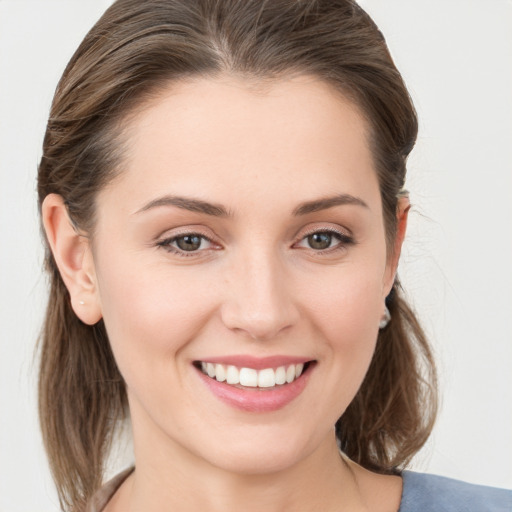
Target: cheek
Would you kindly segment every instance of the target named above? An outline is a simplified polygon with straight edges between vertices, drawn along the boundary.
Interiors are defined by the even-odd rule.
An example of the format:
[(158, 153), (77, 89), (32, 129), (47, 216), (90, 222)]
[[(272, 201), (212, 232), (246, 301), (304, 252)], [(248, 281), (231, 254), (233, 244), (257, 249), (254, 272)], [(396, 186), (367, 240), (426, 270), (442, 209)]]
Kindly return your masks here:
[(383, 310), (383, 285), (382, 278), (384, 269), (370, 269), (361, 265), (361, 268), (352, 268), (340, 272), (336, 275), (328, 275), (317, 281), (314, 289), (308, 288), (309, 302), (317, 324), (327, 339), (331, 341), (337, 347), (349, 346), (353, 344), (359, 346), (363, 344), (363, 340), (374, 339), (377, 333), (379, 320)]
[(314, 320), (314, 327), (318, 334), (319, 342), (324, 353), (324, 366), (329, 377), (326, 381), (326, 393), (336, 412), (335, 419), (342, 414), (357, 392), (365, 376), (373, 355), (378, 334), (378, 323), (383, 309), (382, 288), (382, 273), (364, 270), (353, 270), (339, 279), (326, 279), (311, 297), (312, 312), (311, 316)]
[(157, 371), (159, 367), (172, 365), (176, 354), (202, 329), (213, 306), (210, 299), (205, 295), (182, 273), (170, 274), (168, 270), (145, 264), (137, 265), (133, 259), (124, 263), (122, 259), (112, 258), (116, 266), (103, 265), (99, 276), (101, 304), (105, 325), (115, 357), (121, 372), (128, 383), (131, 374)]

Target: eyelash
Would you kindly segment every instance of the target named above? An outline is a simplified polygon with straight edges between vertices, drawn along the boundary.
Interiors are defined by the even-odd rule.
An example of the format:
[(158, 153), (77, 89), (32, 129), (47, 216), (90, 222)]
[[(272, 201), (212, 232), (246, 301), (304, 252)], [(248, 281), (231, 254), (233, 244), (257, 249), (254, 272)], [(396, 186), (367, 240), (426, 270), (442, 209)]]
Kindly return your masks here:
[[(304, 234), (294, 245), (303, 241), (315, 234), (327, 234), (337, 239), (338, 243), (331, 247), (324, 249), (316, 250), (310, 247), (308, 249), (319, 255), (324, 255), (341, 250), (346, 249), (348, 246), (355, 245), (355, 240), (350, 236), (342, 232), (332, 228), (325, 228), (321, 229), (315, 229)], [(156, 245), (162, 248), (166, 251), (181, 257), (193, 257), (202, 251), (198, 250), (192, 251), (185, 251), (171, 245), (178, 240), (185, 237), (199, 237), (201, 241), (206, 241), (211, 244), (215, 243), (208, 237), (201, 233), (195, 232), (187, 232), (159, 241)]]
[(311, 247), (307, 249), (314, 251), (317, 255), (326, 255), (345, 249), (349, 246), (354, 245), (356, 243), (353, 237), (344, 233), (333, 228), (317, 228), (305, 233), (298, 242), (301, 242), (305, 240), (309, 237), (315, 234), (327, 234), (338, 240), (337, 244), (331, 247), (324, 249), (316, 250)]
[(199, 237), (201, 240), (201, 242), (206, 241), (211, 244), (215, 243), (211, 239), (200, 232), (184, 232), (170, 238), (165, 239), (157, 242), (157, 246), (162, 248), (166, 251), (170, 253), (174, 254), (180, 257), (192, 257), (196, 256), (200, 252), (199, 250), (193, 251), (185, 251), (171, 245), (181, 238), (190, 237)]

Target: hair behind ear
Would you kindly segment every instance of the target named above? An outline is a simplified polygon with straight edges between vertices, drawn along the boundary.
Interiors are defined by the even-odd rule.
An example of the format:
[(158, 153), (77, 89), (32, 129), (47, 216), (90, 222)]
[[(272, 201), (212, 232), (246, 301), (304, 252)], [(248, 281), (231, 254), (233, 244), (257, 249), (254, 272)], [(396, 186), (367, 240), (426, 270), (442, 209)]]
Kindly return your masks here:
[(49, 456), (50, 468), (55, 480), (60, 482), (59, 499), (63, 510), (81, 510), (86, 500), (101, 484), (105, 455), (109, 450), (115, 423), (124, 417), (126, 398), (124, 385), (114, 360), (102, 321), (92, 326), (84, 324), (73, 312), (68, 293), (54, 262), (50, 260), (51, 285), (48, 308), (40, 342), (39, 411), (43, 440)]
[(432, 430), (437, 415), (437, 378), (433, 355), (425, 335), (414, 313), (402, 296), (399, 283), (396, 281), (386, 302), (392, 318), (389, 324), (379, 332), (375, 353), (364, 381), (356, 396), (336, 425), (336, 434), (342, 450), (352, 459), (368, 469), (384, 473), (395, 473), (404, 468), (426, 441)]

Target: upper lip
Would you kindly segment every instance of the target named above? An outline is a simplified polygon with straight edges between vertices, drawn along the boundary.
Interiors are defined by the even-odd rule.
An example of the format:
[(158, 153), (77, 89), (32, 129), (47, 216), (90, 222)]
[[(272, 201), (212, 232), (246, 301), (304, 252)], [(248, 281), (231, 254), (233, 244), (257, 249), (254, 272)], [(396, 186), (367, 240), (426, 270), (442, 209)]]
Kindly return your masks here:
[(274, 355), (276, 356), (257, 357), (245, 355), (228, 355), (224, 356), (208, 357), (197, 361), (208, 362), (215, 364), (231, 365), (240, 368), (250, 368), (258, 370), (269, 368), (276, 368), (293, 364), (304, 364), (312, 360), (311, 358), (296, 356)]

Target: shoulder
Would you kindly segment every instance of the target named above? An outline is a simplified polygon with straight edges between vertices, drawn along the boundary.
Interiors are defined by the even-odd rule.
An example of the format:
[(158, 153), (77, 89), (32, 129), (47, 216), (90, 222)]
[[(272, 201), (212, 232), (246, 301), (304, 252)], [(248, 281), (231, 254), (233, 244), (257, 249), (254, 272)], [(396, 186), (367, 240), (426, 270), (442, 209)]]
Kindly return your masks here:
[(400, 512), (512, 512), (512, 491), (490, 487), (472, 484), (440, 476), (405, 471), (402, 475), (403, 479), (403, 488), (401, 505), (399, 511)]

